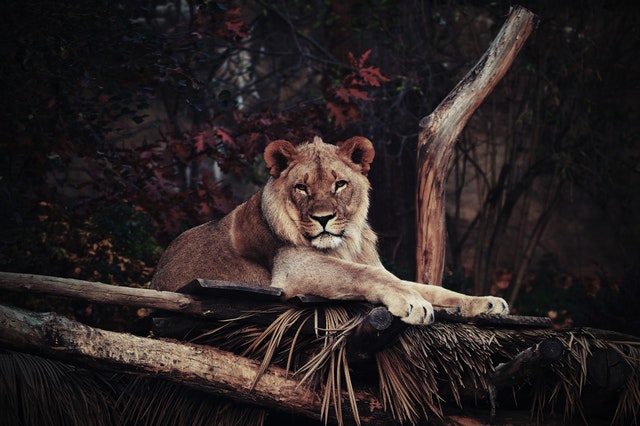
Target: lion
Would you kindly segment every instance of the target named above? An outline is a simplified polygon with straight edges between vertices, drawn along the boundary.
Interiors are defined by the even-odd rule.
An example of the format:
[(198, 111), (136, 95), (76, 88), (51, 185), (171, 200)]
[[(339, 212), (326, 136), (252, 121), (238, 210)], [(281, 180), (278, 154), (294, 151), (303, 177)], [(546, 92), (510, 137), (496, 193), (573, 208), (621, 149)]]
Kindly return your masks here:
[(195, 278), (200, 278), (252, 283), (280, 288), (285, 299), (301, 294), (310, 294), (330, 299), (363, 301), (386, 306), (391, 313), (410, 325), (427, 325), (434, 321), (433, 305), (458, 307), (463, 315), (508, 314), (508, 304), (501, 298), (489, 296), (477, 297), (461, 294), (436, 286), (401, 280), (384, 268), (377, 251), (377, 237), (367, 221), (370, 185), (367, 175), (375, 154), (372, 142), (364, 137), (356, 136), (336, 145), (324, 143), (319, 137), (297, 147), (285, 140), (276, 140), (267, 145), (263, 156), (271, 177), (265, 186), (218, 222), (209, 222), (186, 231), (171, 243), (162, 256), (152, 280), (152, 287), (159, 290), (174, 291)]

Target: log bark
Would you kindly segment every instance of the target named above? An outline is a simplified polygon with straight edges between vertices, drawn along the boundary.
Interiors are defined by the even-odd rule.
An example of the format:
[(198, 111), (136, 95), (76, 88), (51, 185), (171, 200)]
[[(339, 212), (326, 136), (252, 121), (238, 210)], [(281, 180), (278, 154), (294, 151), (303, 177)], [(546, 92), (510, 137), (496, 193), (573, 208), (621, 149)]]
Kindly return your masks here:
[(31, 274), (0, 272), (0, 289), (5, 290), (55, 296), (71, 297), (97, 303), (111, 304), (136, 307), (145, 307), (183, 313), (205, 317), (212, 317), (215, 313), (210, 311), (200, 298), (171, 292), (110, 285), (103, 283)]
[[(318, 395), (288, 376), (285, 370), (275, 367), (269, 367), (253, 389), (252, 384), (259, 369), (259, 362), (205, 346), (157, 340), (97, 329), (52, 313), (36, 313), (0, 305), (0, 343), (19, 350), (32, 351), (65, 361), (89, 366), (94, 368), (136, 373), (160, 378), (243, 402), (278, 410), (283, 410), (314, 419), (320, 419), (321, 401)], [(375, 424), (391, 422), (390, 416), (382, 410), (382, 405), (373, 394), (357, 390), (356, 395), (360, 417), (364, 424)], [(348, 422), (354, 418), (347, 404), (343, 404), (345, 418)]]
[(482, 57), (468, 73), (430, 115), (421, 120), (418, 145), (417, 172), (417, 226), (416, 281), (440, 286), (444, 267), (446, 231), (445, 226), (445, 189), (446, 179), (450, 169), (456, 140), (473, 113), (491, 92), (510, 67), (524, 43), (535, 27), (536, 19), (535, 14), (520, 6), (516, 6), (511, 11), (505, 23), (498, 34)]

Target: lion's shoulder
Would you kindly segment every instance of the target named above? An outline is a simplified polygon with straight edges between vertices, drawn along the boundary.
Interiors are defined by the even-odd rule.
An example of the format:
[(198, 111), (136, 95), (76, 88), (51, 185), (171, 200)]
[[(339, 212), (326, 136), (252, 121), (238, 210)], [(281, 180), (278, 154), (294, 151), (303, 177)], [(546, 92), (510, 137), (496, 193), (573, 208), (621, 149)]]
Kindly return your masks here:
[(246, 258), (268, 267), (271, 267), (273, 259), (277, 250), (282, 244), (274, 233), (265, 219), (262, 210), (262, 190), (260, 190), (232, 212), (229, 217), (230, 221), (229, 234), (234, 250), (240, 255)]

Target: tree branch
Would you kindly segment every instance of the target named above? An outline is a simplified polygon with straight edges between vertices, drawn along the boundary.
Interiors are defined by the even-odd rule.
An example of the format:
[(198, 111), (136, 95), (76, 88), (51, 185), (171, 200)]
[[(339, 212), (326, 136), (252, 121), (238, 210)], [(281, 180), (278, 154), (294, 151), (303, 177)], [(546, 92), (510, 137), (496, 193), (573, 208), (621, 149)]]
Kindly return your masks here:
[(486, 52), (478, 62), (430, 115), (421, 120), (418, 147), (418, 165), (416, 277), (417, 281), (433, 284), (440, 284), (444, 267), (445, 249), (445, 183), (450, 167), (456, 139), (472, 115), (505, 74), (535, 26), (536, 18), (533, 13), (522, 7), (515, 6), (500, 31)]

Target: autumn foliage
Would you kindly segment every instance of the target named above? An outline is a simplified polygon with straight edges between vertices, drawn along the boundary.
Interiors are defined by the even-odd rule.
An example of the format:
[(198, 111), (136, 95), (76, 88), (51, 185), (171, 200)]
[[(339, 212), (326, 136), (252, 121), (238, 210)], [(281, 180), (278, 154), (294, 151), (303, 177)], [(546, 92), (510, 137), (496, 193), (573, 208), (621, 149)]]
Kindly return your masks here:
[[(4, 110), (5, 132), (12, 142), (2, 145), (5, 160), (0, 184), (6, 205), (0, 269), (85, 278), (112, 283), (142, 284), (148, 280), (162, 246), (187, 228), (225, 215), (242, 200), (230, 184), (251, 190), (267, 180), (260, 154), (270, 140), (285, 137), (297, 143), (309, 139), (325, 127), (344, 128), (360, 119), (359, 104), (375, 100), (374, 90), (389, 79), (369, 62), (371, 49), (359, 56), (349, 55), (349, 63), (337, 63), (311, 70), (319, 96), (315, 103), (295, 102), (309, 87), (287, 94), (280, 103), (259, 102), (244, 93), (250, 67), (264, 66), (264, 59), (241, 56), (253, 44), (248, 12), (228, 2), (194, 3), (185, 11), (172, 15), (159, 7), (151, 11), (143, 2), (109, 3), (94, 1), (76, 5), (48, 5), (38, 12), (29, 2), (8, 6), (7, 14), (17, 21), (31, 17), (30, 26), (20, 30), (23, 34), (7, 55), (11, 64), (5, 71), (5, 81), (14, 83), (14, 111)], [(270, 85), (264, 91), (277, 97), (283, 82), (278, 64), (264, 80)], [(54, 10), (63, 17), (64, 27), (48, 17)], [(53, 38), (39, 42), (40, 30), (50, 32)], [(18, 90), (36, 79), (42, 80), (24, 92)], [(282, 105), (294, 101), (292, 108)]]

